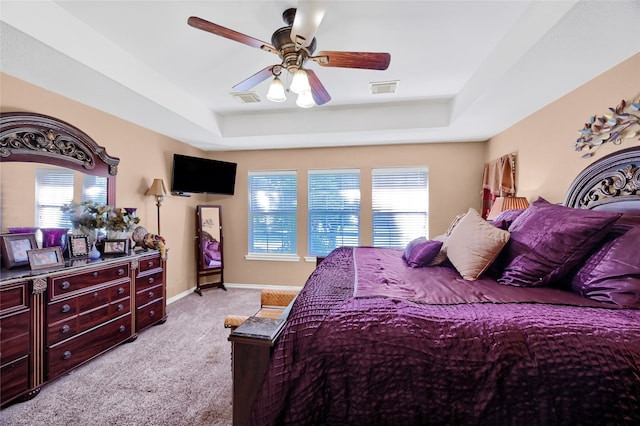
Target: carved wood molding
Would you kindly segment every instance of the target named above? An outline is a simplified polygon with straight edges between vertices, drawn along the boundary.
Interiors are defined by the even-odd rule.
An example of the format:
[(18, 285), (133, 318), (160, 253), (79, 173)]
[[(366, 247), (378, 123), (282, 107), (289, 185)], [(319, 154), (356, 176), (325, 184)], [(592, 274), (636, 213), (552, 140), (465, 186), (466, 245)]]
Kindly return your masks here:
[(591, 209), (609, 203), (627, 201), (635, 203), (631, 210), (640, 209), (640, 146), (619, 151), (604, 157), (584, 169), (572, 183), (563, 204), (570, 207)]
[(0, 161), (45, 161), (76, 169), (92, 170), (97, 168), (106, 169), (107, 173), (113, 176), (117, 175), (117, 169), (120, 159), (107, 154), (104, 147), (99, 146), (93, 139), (79, 129), (70, 124), (50, 116), (34, 113), (20, 112), (0, 113)]

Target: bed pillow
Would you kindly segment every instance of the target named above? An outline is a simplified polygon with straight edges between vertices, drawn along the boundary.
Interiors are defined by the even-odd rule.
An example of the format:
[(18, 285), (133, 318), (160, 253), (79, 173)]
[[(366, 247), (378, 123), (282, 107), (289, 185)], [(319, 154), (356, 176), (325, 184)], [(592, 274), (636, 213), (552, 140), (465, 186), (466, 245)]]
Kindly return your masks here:
[(503, 253), (503, 271), (498, 279), (500, 283), (518, 286), (541, 286), (560, 280), (571, 272), (602, 240), (621, 214), (612, 212), (573, 208), (552, 204), (540, 197), (530, 205), (510, 226), (511, 239)]
[(454, 228), (444, 244), (448, 259), (465, 280), (476, 280), (488, 268), (498, 255), (509, 239), (509, 232), (498, 228), (483, 219), (475, 209), (471, 208)]
[(612, 239), (591, 255), (574, 276), (571, 282), (572, 290), (584, 296), (600, 301), (610, 303), (626, 308), (633, 308), (640, 309), (640, 264), (638, 250), (640, 246), (640, 226), (637, 226), (622, 235)]
[(442, 241), (428, 240), (424, 237), (420, 237), (411, 241), (406, 247), (402, 257), (406, 261), (407, 265), (413, 268), (418, 268), (428, 266), (438, 254), (443, 244)]
[(497, 227), (506, 230), (508, 230), (510, 226), (517, 217), (519, 217), (522, 212), (524, 212), (524, 209), (513, 209), (511, 210), (507, 210), (500, 213), (496, 218), (491, 221), (492, 224)]

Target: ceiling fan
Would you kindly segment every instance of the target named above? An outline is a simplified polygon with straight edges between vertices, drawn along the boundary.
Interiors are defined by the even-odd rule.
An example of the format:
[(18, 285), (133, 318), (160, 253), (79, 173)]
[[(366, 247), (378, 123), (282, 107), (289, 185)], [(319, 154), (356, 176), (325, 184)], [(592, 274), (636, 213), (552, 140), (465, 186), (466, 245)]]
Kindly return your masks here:
[(359, 68), (359, 69), (386, 70), (390, 62), (390, 53), (330, 51), (320, 51), (315, 57), (316, 40), (314, 35), (325, 13), (328, 0), (300, 0), (297, 8), (290, 8), (284, 11), (282, 16), (286, 26), (278, 29), (272, 34), (271, 44), (195, 16), (188, 18), (188, 24), (193, 27), (257, 48), (276, 54), (280, 57), (281, 63), (268, 66), (234, 86), (234, 90), (247, 91), (271, 76), (275, 77), (270, 86), (267, 98), (273, 101), (280, 102), (286, 100), (284, 87), (279, 78), (282, 71), (286, 70), (293, 75), (289, 90), (298, 94), (297, 105), (303, 107), (325, 104), (330, 101), (331, 97), (318, 78), (314, 71), (305, 67), (307, 61), (315, 62), (324, 67)]

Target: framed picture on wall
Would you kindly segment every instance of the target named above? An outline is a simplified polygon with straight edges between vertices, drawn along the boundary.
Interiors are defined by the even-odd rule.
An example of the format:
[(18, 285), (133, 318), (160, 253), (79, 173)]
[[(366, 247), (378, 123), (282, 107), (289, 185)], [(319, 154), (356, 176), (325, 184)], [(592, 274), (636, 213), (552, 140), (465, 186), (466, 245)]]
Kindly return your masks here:
[(37, 243), (35, 238), (35, 234), (4, 234), (0, 236), (0, 246), (4, 267), (8, 269), (29, 265), (29, 259), (27, 253), (29, 250), (38, 249)]
[(46, 269), (55, 267), (64, 266), (65, 263), (60, 246), (51, 247), (40, 249), (28, 250), (27, 252), (29, 264), (32, 270)]

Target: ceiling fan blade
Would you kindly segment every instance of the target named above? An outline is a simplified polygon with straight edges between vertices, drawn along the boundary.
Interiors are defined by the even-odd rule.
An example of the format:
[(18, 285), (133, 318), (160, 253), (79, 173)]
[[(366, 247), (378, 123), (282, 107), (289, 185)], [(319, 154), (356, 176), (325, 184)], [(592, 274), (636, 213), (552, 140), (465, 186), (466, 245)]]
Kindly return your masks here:
[(273, 75), (272, 70), (274, 66), (270, 65), (234, 86), (233, 85), (233, 89), (241, 91), (247, 91), (268, 78)]
[(329, 67), (334, 67), (353, 68), (379, 70), (386, 70), (389, 66), (391, 57), (389, 53), (357, 52), (323, 51), (316, 56), (307, 58), (318, 63), (322, 66)]
[(309, 83), (311, 87), (311, 90), (314, 101), (318, 106), (326, 103), (330, 101), (331, 97), (322, 84), (315, 73), (309, 69), (305, 69), (308, 76)]
[(192, 27), (218, 35), (247, 45), (253, 47), (269, 51), (277, 54), (275, 47), (268, 43), (238, 32), (194, 16), (188, 18), (188, 24)]
[(297, 50), (303, 47), (309, 46), (312, 42), (317, 29), (321, 22), (328, 6), (329, 0), (299, 0), (291, 30), (290, 36), (295, 45)]

